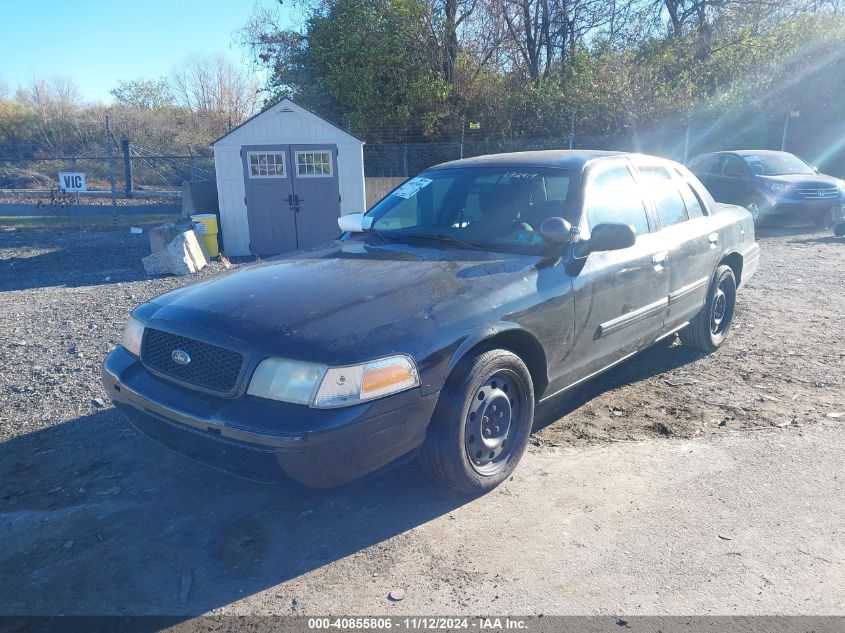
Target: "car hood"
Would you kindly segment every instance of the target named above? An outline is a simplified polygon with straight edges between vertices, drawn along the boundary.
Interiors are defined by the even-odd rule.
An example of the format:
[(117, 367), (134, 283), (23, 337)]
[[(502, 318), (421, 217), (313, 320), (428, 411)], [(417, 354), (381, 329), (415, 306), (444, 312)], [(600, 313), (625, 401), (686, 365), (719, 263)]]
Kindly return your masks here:
[[(501, 309), (504, 314), (508, 305), (528, 295), (535, 287), (538, 257), (447, 249), (426, 249), (399, 243), (373, 246), (358, 241), (340, 242), (328, 248), (243, 267), (216, 278), (163, 295), (150, 302), (161, 308), (153, 316), (173, 320), (191, 320), (207, 328), (268, 343), (283, 340), (294, 347), (304, 343), (310, 350), (345, 349), (365, 341), (370, 345), (380, 342), (396, 347), (398, 342), (427, 337), (437, 329), (448, 327), (483, 310)], [(214, 315), (213, 319), (196, 315)]]
[(837, 178), (823, 174), (806, 175), (800, 174), (789, 174), (787, 175), (767, 176), (761, 175), (755, 176), (763, 182), (783, 184), (789, 188), (798, 188), (817, 189), (838, 187), (843, 182)]

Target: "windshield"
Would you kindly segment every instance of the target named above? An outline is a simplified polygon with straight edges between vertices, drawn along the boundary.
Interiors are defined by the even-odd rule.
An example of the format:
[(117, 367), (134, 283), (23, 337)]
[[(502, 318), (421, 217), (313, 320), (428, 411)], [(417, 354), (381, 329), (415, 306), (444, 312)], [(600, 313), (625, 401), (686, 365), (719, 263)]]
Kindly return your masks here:
[(771, 176), (795, 174), (804, 175), (810, 175), (815, 173), (812, 167), (796, 156), (788, 153), (775, 153), (777, 154), (757, 155), (748, 155), (743, 157), (744, 160), (754, 174)]
[(476, 248), (493, 251), (539, 253), (544, 242), (539, 232), (540, 225), (546, 218), (559, 216), (575, 224), (572, 192), (576, 189), (574, 172), (550, 168), (517, 168), (502, 167), (444, 169), (425, 172), (407, 181), (373, 207), (367, 215), (373, 218), (372, 230), (390, 238), (406, 241), (421, 239), (440, 242), (445, 246)]

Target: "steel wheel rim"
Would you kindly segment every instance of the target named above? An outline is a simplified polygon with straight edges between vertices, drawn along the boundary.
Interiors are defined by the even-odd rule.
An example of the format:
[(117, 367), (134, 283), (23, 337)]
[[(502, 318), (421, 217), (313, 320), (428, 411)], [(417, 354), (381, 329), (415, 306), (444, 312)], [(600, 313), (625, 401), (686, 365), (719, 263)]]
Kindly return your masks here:
[(716, 289), (713, 301), (713, 306), (711, 314), (711, 331), (713, 335), (721, 335), (726, 329), (730, 322), (731, 317), (730, 308), (728, 304), (728, 297), (724, 287), (724, 281)]
[(474, 392), (465, 418), (464, 439), (464, 446), (467, 457), (473, 469), (480, 474), (488, 476), (495, 474), (508, 460), (513, 453), (520, 427), (525, 422), (526, 408), (526, 399), (523, 387), (515, 374), (508, 370), (501, 370), (494, 373)]

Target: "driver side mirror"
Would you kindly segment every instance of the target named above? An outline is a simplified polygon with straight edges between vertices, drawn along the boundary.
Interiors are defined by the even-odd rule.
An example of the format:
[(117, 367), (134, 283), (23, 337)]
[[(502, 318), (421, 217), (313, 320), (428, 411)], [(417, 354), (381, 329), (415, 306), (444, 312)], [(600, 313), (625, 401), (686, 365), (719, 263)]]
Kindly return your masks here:
[(371, 228), (374, 218), (365, 216), (363, 213), (352, 213), (338, 217), (338, 225), (342, 232), (360, 233), (368, 230)]
[(590, 238), (587, 244), (588, 253), (604, 251), (620, 250), (634, 245), (636, 241), (636, 234), (633, 228), (629, 224), (615, 223), (601, 223), (594, 227), (591, 232)]

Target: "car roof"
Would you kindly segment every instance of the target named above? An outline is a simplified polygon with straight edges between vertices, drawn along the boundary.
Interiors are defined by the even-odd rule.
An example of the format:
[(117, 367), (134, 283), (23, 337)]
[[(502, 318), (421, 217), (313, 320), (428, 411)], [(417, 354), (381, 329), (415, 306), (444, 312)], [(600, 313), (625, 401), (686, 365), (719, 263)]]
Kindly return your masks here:
[(746, 149), (744, 150), (726, 150), (714, 152), (707, 154), (702, 154), (702, 156), (709, 155), (726, 155), (749, 156), (769, 156), (785, 154), (789, 154), (790, 153), (776, 150), (756, 150)]
[(491, 154), (447, 162), (434, 166), (430, 169), (447, 169), (469, 167), (492, 167), (496, 166), (513, 167), (548, 167), (572, 169), (581, 169), (590, 161), (600, 158), (616, 156), (632, 155), (626, 152), (594, 150), (546, 150)]

